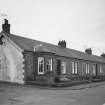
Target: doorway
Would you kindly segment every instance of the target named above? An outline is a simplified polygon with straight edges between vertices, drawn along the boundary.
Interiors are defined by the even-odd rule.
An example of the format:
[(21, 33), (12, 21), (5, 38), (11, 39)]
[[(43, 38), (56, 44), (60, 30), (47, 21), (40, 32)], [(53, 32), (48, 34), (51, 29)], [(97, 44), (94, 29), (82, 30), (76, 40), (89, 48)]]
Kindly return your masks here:
[(57, 75), (60, 75), (61, 73), (61, 62), (58, 58), (57, 63)]
[(96, 78), (98, 74), (98, 65), (96, 63)]

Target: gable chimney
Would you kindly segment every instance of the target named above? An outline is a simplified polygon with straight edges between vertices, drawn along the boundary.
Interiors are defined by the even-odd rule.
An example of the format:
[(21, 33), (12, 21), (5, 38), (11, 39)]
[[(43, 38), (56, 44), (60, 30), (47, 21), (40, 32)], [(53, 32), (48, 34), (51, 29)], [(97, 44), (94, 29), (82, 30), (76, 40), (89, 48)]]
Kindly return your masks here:
[(87, 48), (85, 51), (85, 53), (92, 55), (92, 49), (91, 48)]
[(61, 48), (66, 48), (66, 42), (67, 41), (63, 40), (58, 42), (58, 46), (63, 47)]
[(4, 19), (4, 24), (2, 24), (2, 31), (5, 33), (10, 33), (10, 24), (9, 24), (7, 19)]

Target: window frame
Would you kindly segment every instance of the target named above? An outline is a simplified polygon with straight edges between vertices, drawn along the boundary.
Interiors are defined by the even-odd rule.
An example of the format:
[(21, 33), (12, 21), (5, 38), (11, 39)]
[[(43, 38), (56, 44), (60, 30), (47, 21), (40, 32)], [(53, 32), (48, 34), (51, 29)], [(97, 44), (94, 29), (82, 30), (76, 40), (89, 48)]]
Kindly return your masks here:
[(61, 74), (66, 74), (66, 62), (62, 61), (61, 64)]
[[(48, 58), (46, 62), (46, 71), (52, 71), (52, 58)], [(50, 66), (50, 70), (47, 69), (47, 66)], [(48, 64), (48, 62), (49, 62), (49, 63)]]
[(72, 74), (78, 74), (78, 61), (72, 61)]
[(101, 63), (100, 66), (99, 71), (101, 75), (103, 72), (102, 65)]
[(75, 74), (75, 63), (76, 62), (72, 61), (72, 74)]
[(75, 62), (75, 74), (78, 74), (78, 62)]
[[(44, 74), (44, 57), (38, 57), (38, 69), (38, 73), (39, 75)], [(42, 72), (39, 70), (40, 66), (39, 68), (40, 65), (43, 65)], [(39, 62), (42, 60), (39, 59), (42, 59), (43, 63)]]
[(89, 63), (86, 63), (85, 70), (86, 70), (86, 74), (89, 74), (90, 72), (90, 67)]
[(93, 64), (92, 69), (92, 74), (95, 75), (96, 75), (96, 64)]
[(82, 69), (81, 74), (84, 75), (84, 65), (83, 61), (81, 65)]

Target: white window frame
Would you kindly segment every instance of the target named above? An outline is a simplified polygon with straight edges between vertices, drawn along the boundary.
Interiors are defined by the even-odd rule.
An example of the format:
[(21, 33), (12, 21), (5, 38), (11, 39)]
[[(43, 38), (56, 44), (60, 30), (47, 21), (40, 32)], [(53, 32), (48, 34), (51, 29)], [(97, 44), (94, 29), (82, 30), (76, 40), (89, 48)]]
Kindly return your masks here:
[(82, 63), (82, 69), (81, 74), (84, 75), (84, 63)]
[(100, 70), (101, 75), (103, 73), (102, 64), (100, 64), (100, 69), (99, 67)]
[(75, 74), (79, 73), (78, 72), (78, 62), (75, 62)]
[[(44, 57), (38, 57), (38, 74), (44, 74)], [(43, 67), (43, 68), (42, 72), (39, 71), (39, 67), (42, 63)], [(43, 63), (40, 62), (42, 59)]]
[(89, 63), (86, 63), (86, 74), (89, 74), (90, 73), (90, 69), (89, 71), (90, 67)]
[(95, 75), (96, 75), (96, 66), (97, 65), (93, 64), (92, 69), (92, 74)]
[(75, 65), (74, 67), (75, 64), (73, 60), (72, 62), (72, 74), (76, 73), (75, 72)]
[(77, 74), (78, 72), (78, 62), (76, 61), (72, 61), (72, 74)]
[(46, 70), (48, 71), (52, 71), (52, 58), (48, 58), (50, 59), (47, 59), (46, 66), (50, 66), (50, 70), (47, 70), (47, 67)]
[(61, 62), (61, 74), (66, 74), (66, 62)]

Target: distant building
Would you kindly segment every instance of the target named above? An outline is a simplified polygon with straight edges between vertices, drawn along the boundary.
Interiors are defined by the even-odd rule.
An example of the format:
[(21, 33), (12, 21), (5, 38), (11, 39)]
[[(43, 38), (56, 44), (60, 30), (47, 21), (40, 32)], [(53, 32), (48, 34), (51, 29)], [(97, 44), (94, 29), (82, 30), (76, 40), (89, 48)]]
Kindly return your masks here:
[(97, 56), (92, 54), (92, 52), (91, 48), (85, 50), (85, 52), (81, 52), (73, 49), (66, 48), (66, 41), (64, 40), (58, 42), (58, 45), (55, 45), (44, 42), (39, 41), (22, 37), (17, 35), (14, 35), (10, 33), (10, 24), (8, 24), (8, 20), (6, 18), (3, 25), (2, 23), (2, 31), (0, 34), (0, 81), (4, 81), (20, 83), (24, 84), (25, 83), (32, 81), (37, 81), (46, 82), (51, 84), (58, 82), (73, 81), (78, 80), (82, 81), (87, 80), (99, 79), (103, 79), (105, 76), (105, 54), (102, 54), (102, 56)]

